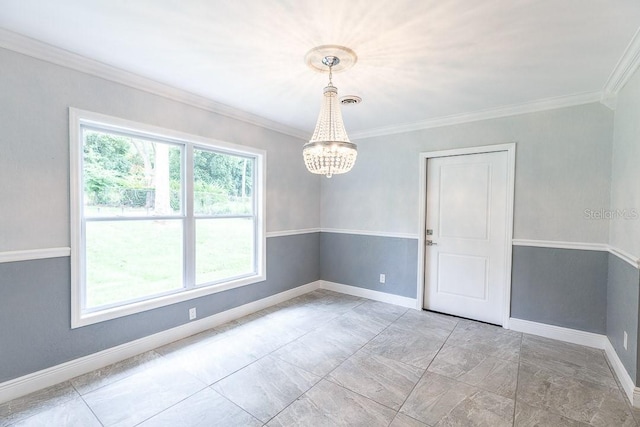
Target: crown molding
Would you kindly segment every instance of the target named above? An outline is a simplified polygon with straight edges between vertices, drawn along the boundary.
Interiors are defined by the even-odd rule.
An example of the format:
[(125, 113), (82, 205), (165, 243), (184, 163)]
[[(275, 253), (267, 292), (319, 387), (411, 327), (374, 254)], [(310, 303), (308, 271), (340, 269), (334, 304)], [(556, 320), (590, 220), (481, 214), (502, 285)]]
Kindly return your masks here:
[(611, 110), (615, 112), (617, 105), (617, 95), (605, 92), (603, 92), (601, 97), (600, 102)]
[(602, 97), (601, 102), (615, 110), (615, 98), (628, 81), (633, 75), (640, 65), (640, 27), (634, 35), (624, 52), (622, 56), (611, 73), (602, 91)]
[(98, 77), (170, 99), (175, 101), (237, 120), (301, 139), (308, 139), (308, 133), (296, 128), (290, 127), (263, 117), (246, 112), (214, 101), (208, 98), (129, 72), (37, 40), (0, 28), (0, 47), (38, 59)]
[(361, 139), (441, 127), (471, 122), (512, 116), (586, 104), (602, 101), (602, 92), (590, 92), (588, 93), (578, 94), (544, 99), (526, 103), (460, 114), (447, 116), (394, 126), (379, 127), (374, 129), (350, 133), (351, 139)]
[[(0, 28), (0, 47), (35, 58), (121, 84), (224, 116), (304, 140), (308, 139), (308, 132), (214, 101), (210, 99), (103, 63), (5, 29)], [(600, 102), (614, 111), (617, 94), (640, 65), (640, 28), (635, 34), (607, 81), (602, 91), (578, 94), (544, 99), (526, 103), (429, 119), (415, 122), (351, 132), (350, 137), (355, 140), (421, 130), (537, 112), (591, 103)]]

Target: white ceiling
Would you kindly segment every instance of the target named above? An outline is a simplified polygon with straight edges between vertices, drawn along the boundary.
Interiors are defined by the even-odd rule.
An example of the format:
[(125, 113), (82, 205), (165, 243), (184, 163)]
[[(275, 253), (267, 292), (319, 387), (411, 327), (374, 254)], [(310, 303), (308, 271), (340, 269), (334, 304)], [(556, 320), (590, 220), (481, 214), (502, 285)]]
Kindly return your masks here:
[(640, 25), (640, 0), (321, 0), (55, 0), (0, 0), (0, 27), (271, 120), (312, 134), (327, 76), (310, 70), (303, 62), (304, 54), (315, 46), (327, 44), (346, 45), (358, 54), (358, 62), (351, 70), (333, 76), (341, 95), (354, 94), (364, 98), (361, 105), (342, 107), (347, 130), (356, 134), (444, 117), (562, 97), (591, 94), (601, 91)]

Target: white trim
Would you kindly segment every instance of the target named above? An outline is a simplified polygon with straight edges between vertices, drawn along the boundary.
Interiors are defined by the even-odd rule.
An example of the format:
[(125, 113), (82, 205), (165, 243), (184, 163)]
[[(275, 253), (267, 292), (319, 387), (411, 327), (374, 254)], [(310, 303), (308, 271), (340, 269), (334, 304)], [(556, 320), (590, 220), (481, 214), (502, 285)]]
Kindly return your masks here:
[(605, 350), (605, 342), (609, 339), (604, 335), (593, 333), (567, 328), (541, 323), (515, 318), (510, 318), (509, 329), (516, 331), (566, 342)]
[(279, 231), (275, 231), (267, 232), (266, 235), (267, 238), (276, 237), (280, 237), (296, 235), (315, 233), (321, 232), (321, 228), (309, 228), (307, 229), (287, 230)]
[(640, 401), (638, 398), (638, 394), (640, 389), (636, 388), (634, 382), (627, 371), (614, 348), (609, 339), (605, 336), (604, 350), (607, 358), (622, 386), (622, 387), (630, 401), (635, 407), (640, 407)]
[(72, 108), (69, 108), (69, 152), (70, 170), (69, 181), (70, 215), (69, 219), (70, 235), (71, 256), (70, 260), (71, 328), (75, 328), (81, 317), (80, 302), (83, 298), (80, 284), (84, 275), (84, 262), (81, 261), (82, 251), (82, 231), (79, 226), (82, 222), (81, 215), (83, 195), (83, 184), (81, 179), (83, 155), (82, 133), (79, 125), (83, 111)]
[[(4, 29), (0, 29), (0, 47), (71, 69), (95, 76), (134, 88), (237, 120), (305, 140), (309, 137), (308, 132), (282, 124), (266, 118), (219, 103), (205, 97), (191, 93), (74, 53), (60, 48)], [(360, 139), (470, 122), (529, 113), (584, 104), (600, 101), (603, 97), (603, 92), (592, 92), (545, 99), (531, 102), (436, 118), (399, 125), (383, 127), (351, 133), (351, 139)]]
[(608, 249), (608, 245), (600, 243), (569, 242), (563, 241), (532, 240), (527, 239), (513, 239), (511, 243), (515, 246), (521, 246), (536, 247), (549, 248), (570, 249), (594, 251), (602, 251), (606, 252)]
[(426, 190), (427, 162), (429, 158), (497, 152), (506, 151), (507, 155), (507, 211), (506, 216), (507, 220), (505, 246), (505, 289), (502, 327), (509, 327), (511, 302), (511, 284), (512, 258), (511, 243), (513, 239), (514, 200), (515, 190), (515, 176), (516, 142), (509, 143), (427, 152), (419, 153), (420, 171), (419, 180), (418, 211), (419, 215), (418, 256), (417, 301), (417, 308), (421, 309), (424, 305), (425, 259), (426, 207)]
[(154, 94), (201, 109), (254, 125), (305, 140), (309, 138), (309, 133), (299, 129), (284, 125), (266, 118), (219, 103), (205, 97), (129, 72), (34, 39), (0, 28), (0, 47), (58, 65)]
[[(640, 65), (640, 27), (634, 35), (617, 64), (611, 73), (602, 91), (602, 102), (609, 106), (610, 99), (615, 98), (620, 91), (625, 85)], [(615, 109), (615, 100), (613, 106)]]
[(636, 269), (640, 269), (640, 259), (637, 257), (623, 250), (609, 245), (608, 248), (608, 252), (616, 256), (622, 260), (628, 263)]
[[(517, 246), (584, 250), (609, 252), (636, 268), (640, 269), (640, 259), (620, 249), (605, 244), (597, 243), (571, 242), (538, 240), (522, 239), (512, 239), (512, 245)], [(67, 257), (71, 255), (71, 248), (67, 247), (56, 247), (52, 248), (47, 248), (27, 250), (9, 251), (0, 252), (0, 263), (4, 263), (62, 257)], [(324, 232), (374, 236), (385, 237), (393, 237), (413, 239), (419, 239), (419, 235), (370, 231), (346, 230), (331, 229), (309, 228), (310, 229), (289, 230), (269, 232), (266, 233), (266, 238), (288, 236)]]
[[(288, 230), (266, 232), (266, 238), (291, 236), (323, 232), (384, 237), (391, 237), (413, 239), (418, 239), (418, 235), (414, 234), (356, 230), (332, 229), (310, 228), (306, 229)], [(56, 248), (47, 248), (27, 250), (10, 251), (0, 252), (0, 263), (34, 260), (47, 258), (66, 257), (71, 256), (73, 250), (69, 247), (60, 247)]]
[(413, 309), (417, 308), (415, 299), (382, 292), (359, 287), (347, 285), (321, 280), (320, 283), (320, 288), (346, 294), (383, 302)]
[(476, 154), (489, 153), (503, 151), (507, 151), (515, 149), (515, 142), (507, 143), (483, 146), (476, 146), (444, 150), (425, 152), (420, 153), (421, 157), (426, 159), (428, 158), (443, 157)]
[[(121, 118), (69, 107), (70, 159), (70, 189), (71, 209), (70, 218), (71, 240), (71, 325), (72, 329), (149, 310), (251, 284), (266, 280), (266, 238), (265, 234), (266, 188), (266, 150), (255, 148), (199, 136)], [(124, 132), (181, 144), (184, 148), (186, 157), (194, 149), (209, 148), (234, 155), (251, 156), (255, 162), (255, 185), (260, 191), (254, 192), (255, 211), (253, 215), (256, 225), (254, 246), (256, 261), (256, 272), (252, 275), (208, 286), (196, 286), (192, 276), (193, 263), (190, 270), (188, 262), (193, 260), (186, 255), (183, 280), (185, 287), (176, 289), (175, 292), (141, 301), (121, 304), (114, 307), (92, 312), (83, 311), (84, 273), (83, 234), (87, 219), (82, 217), (82, 207), (83, 193), (81, 182), (82, 170), (82, 134), (81, 129), (83, 125), (94, 126), (107, 131)], [(190, 195), (186, 200), (186, 208), (175, 218), (182, 221), (185, 228), (191, 227), (192, 233), (194, 217)], [(183, 243), (186, 254), (190, 253), (190, 245), (195, 246), (193, 235), (185, 233)], [(192, 181), (185, 180), (186, 194), (190, 194)]]
[(617, 105), (617, 95), (612, 94), (608, 93), (603, 93), (600, 102), (611, 110), (615, 112)]
[(0, 263), (4, 263), (52, 258), (67, 257), (71, 254), (71, 247), (55, 247), (53, 248), (47, 248), (27, 250), (8, 251), (0, 252)]
[(632, 378), (630, 377), (608, 337), (604, 335), (551, 325), (514, 318), (511, 318), (509, 324), (511, 330), (571, 343), (586, 346), (603, 350), (624, 390), (633, 406), (640, 408), (640, 388), (636, 387)]
[(0, 383), (0, 404), (25, 395), (59, 383), (128, 358), (209, 329), (268, 307), (318, 289), (321, 284), (317, 281), (222, 312), (199, 320), (195, 320), (177, 327), (148, 336), (86, 356), (2, 383)]
[(593, 243), (577, 242), (555, 241), (520, 239), (513, 239), (511, 243), (515, 246), (520, 246), (550, 248), (582, 250), (608, 252), (626, 262), (635, 268), (640, 270), (640, 258), (637, 257), (623, 250), (604, 243)]
[(490, 119), (494, 119), (549, 110), (574, 106), (597, 102), (601, 100), (602, 96), (602, 92), (590, 92), (588, 93), (578, 94), (544, 99), (526, 103), (506, 106), (484, 110), (453, 115), (429, 119), (412, 123), (382, 127), (356, 132), (351, 132), (350, 137), (354, 140), (415, 131)]
[(407, 233), (387, 232), (379, 231), (357, 230), (343, 229), (321, 228), (321, 232), (330, 233), (361, 235), (379, 237), (406, 238), (404, 239), (417, 239), (420, 237), (417, 234)]

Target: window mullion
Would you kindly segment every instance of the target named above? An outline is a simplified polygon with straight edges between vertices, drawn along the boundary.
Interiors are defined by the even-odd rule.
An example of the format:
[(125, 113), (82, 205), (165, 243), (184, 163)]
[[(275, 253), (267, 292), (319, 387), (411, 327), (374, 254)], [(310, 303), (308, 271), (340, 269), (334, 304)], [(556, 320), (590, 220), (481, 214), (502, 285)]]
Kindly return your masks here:
[(185, 147), (185, 158), (183, 166), (184, 198), (185, 219), (184, 226), (184, 288), (193, 288), (195, 285), (195, 248), (196, 244), (195, 239), (194, 199), (193, 166), (193, 145), (188, 143)]
[[(75, 328), (221, 292), (265, 280), (264, 261), (264, 163), (267, 159), (264, 151), (191, 135), (95, 113), (69, 108), (70, 117), (71, 273), (71, 326)], [(252, 249), (254, 268), (250, 268)]]

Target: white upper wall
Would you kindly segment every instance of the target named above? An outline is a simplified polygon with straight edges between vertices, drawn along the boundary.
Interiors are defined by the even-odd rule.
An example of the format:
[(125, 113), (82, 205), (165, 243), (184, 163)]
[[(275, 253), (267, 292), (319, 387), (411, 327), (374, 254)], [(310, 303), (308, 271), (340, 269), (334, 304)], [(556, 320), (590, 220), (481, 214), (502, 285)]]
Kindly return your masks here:
[[(616, 214), (610, 222), (610, 246), (623, 250), (636, 258), (640, 257), (640, 68), (618, 94), (617, 105), (614, 122), (612, 164), (611, 211), (626, 211), (630, 215), (626, 218)], [(637, 213), (634, 217), (633, 212)]]
[(419, 152), (516, 142), (516, 160), (514, 238), (573, 242), (608, 243), (608, 221), (585, 218), (585, 210), (608, 209), (610, 201), (611, 145), (613, 130), (613, 112), (599, 103), (579, 106), (373, 138), (357, 141), (359, 152), (356, 165), (350, 173), (322, 180), (321, 195), (321, 228), (418, 235)]
[(301, 152), (303, 141), (293, 137), (216, 114), (139, 90), (0, 48), (0, 62), (2, 69), (0, 76), (0, 226), (0, 251), (22, 250), (69, 246), (69, 128), (68, 107), (74, 107), (206, 137), (267, 150), (267, 232), (319, 227), (319, 177), (309, 174), (304, 167)]
[[(304, 141), (119, 84), (9, 51), (0, 49), (3, 72), (0, 81), (0, 183), (0, 251), (69, 246), (69, 174), (68, 107), (75, 107), (230, 142), (258, 147), (267, 150), (267, 232), (315, 228), (356, 230), (414, 235), (418, 232), (419, 152), (511, 142), (517, 142), (514, 238), (521, 239), (598, 243), (609, 242), (609, 221), (585, 218), (585, 209), (598, 210), (614, 207), (638, 207), (637, 192), (633, 193), (626, 184), (628, 175), (638, 174), (630, 163), (638, 157), (638, 144), (633, 142), (640, 132), (632, 116), (638, 109), (639, 77), (635, 77), (621, 95), (616, 116), (616, 150), (613, 185), (611, 180), (613, 112), (597, 103), (573, 107), (359, 140), (359, 158), (351, 173), (328, 179), (306, 173), (300, 153)], [(614, 222), (611, 240), (613, 245), (637, 254), (640, 250), (628, 230), (633, 225), (637, 237), (639, 221), (633, 224)], [(619, 171), (618, 163), (627, 165), (624, 173)]]

